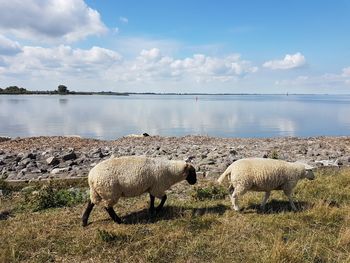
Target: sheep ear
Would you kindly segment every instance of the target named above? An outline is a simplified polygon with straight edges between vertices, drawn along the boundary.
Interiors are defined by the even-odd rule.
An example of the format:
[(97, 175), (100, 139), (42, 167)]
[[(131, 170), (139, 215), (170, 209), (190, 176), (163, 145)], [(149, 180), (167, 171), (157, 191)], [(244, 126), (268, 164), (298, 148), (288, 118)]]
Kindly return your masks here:
[(192, 166), (190, 163), (186, 162), (184, 167), (183, 172), (187, 175), (188, 175)]
[(316, 168), (307, 164), (305, 164), (305, 170), (307, 171), (311, 171), (315, 169)]
[(192, 163), (192, 160), (196, 157), (192, 156), (190, 156), (186, 158), (185, 161), (187, 163)]

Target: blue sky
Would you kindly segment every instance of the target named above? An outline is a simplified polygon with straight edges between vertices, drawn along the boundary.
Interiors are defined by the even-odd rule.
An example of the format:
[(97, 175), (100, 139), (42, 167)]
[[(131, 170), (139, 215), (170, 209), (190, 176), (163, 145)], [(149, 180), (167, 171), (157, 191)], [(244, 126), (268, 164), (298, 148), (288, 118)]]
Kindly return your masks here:
[(16, 0), (10, 1), (0, 0), (0, 88), (15, 84), (33, 90), (51, 90), (64, 83), (72, 90), (93, 90), (173, 92), (248, 93), (350, 93), (350, 1), (300, 1), (207, 1), (144, 1), (68, 0), (62, 1)]

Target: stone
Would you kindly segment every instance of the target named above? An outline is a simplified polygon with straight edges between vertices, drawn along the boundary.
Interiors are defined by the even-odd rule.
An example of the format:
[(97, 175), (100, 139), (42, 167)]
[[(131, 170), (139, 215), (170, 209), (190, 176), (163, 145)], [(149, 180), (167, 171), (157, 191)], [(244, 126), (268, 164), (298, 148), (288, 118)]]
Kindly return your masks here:
[(35, 154), (31, 152), (26, 154), (23, 156), (23, 159), (29, 158), (30, 159), (36, 159), (36, 154)]
[(232, 148), (229, 152), (229, 154), (234, 155), (238, 154), (237, 153), (237, 151), (233, 149)]
[(54, 166), (59, 164), (59, 160), (55, 157), (50, 157), (46, 159), (46, 163), (49, 165), (50, 165)]
[(77, 158), (77, 156), (74, 151), (69, 153), (68, 153), (62, 156), (62, 158), (64, 161), (73, 160)]
[(2, 142), (6, 141), (11, 140), (11, 137), (5, 136), (0, 136), (0, 142)]
[(22, 159), (19, 163), (19, 165), (23, 165), (26, 166), (31, 162), (31, 158), (26, 158)]
[(52, 170), (51, 170), (50, 174), (55, 174), (62, 173), (66, 172), (70, 170), (69, 167), (64, 167), (66, 168), (55, 168)]

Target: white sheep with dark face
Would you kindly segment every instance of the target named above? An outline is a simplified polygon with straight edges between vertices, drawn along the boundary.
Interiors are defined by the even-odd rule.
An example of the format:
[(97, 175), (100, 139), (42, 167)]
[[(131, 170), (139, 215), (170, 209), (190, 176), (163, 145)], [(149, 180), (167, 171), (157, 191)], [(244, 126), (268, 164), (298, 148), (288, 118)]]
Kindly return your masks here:
[(280, 160), (261, 158), (247, 158), (238, 160), (230, 165), (223, 174), (219, 177), (218, 182), (221, 184), (226, 177), (230, 176), (230, 186), (229, 188), (231, 200), (234, 210), (239, 211), (238, 198), (243, 195), (248, 191), (262, 191), (266, 193), (262, 202), (261, 207), (264, 208), (272, 190), (283, 190), (287, 197), (293, 210), (297, 210), (294, 204), (291, 196), (294, 188), (299, 180), (305, 178), (312, 180), (314, 179), (314, 174), (311, 166), (298, 162), (293, 163)]
[[(161, 210), (165, 202), (167, 197), (165, 193), (172, 185), (183, 180), (187, 180), (190, 185), (196, 184), (196, 172), (194, 167), (190, 164), (183, 161), (178, 161), (153, 158), (142, 156), (124, 156), (126, 157), (113, 158), (103, 161), (90, 170), (88, 177), (88, 181), (90, 188), (90, 199), (82, 218), (83, 226), (87, 225), (89, 216), (95, 204), (102, 203), (113, 220), (118, 223), (122, 222), (115, 212), (113, 207), (121, 197), (135, 197), (147, 192), (150, 194), (150, 212), (157, 212)], [(154, 201), (155, 197), (160, 198), (161, 202), (157, 208), (154, 207)]]

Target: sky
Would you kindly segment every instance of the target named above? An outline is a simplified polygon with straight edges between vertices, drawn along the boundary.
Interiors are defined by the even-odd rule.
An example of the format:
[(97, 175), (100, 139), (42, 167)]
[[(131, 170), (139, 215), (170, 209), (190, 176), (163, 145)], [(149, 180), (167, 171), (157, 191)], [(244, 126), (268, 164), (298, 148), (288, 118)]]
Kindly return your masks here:
[(350, 0), (295, 0), (291, 1), (263, 0), (224, 0), (218, 1), (200, 0), (151, 0), (147, 1), (91, 0), (0, 0), (0, 88), (15, 85), (31, 90), (54, 90), (62, 83), (72, 91), (154, 92), (247, 93), (305, 93), (350, 94)]

